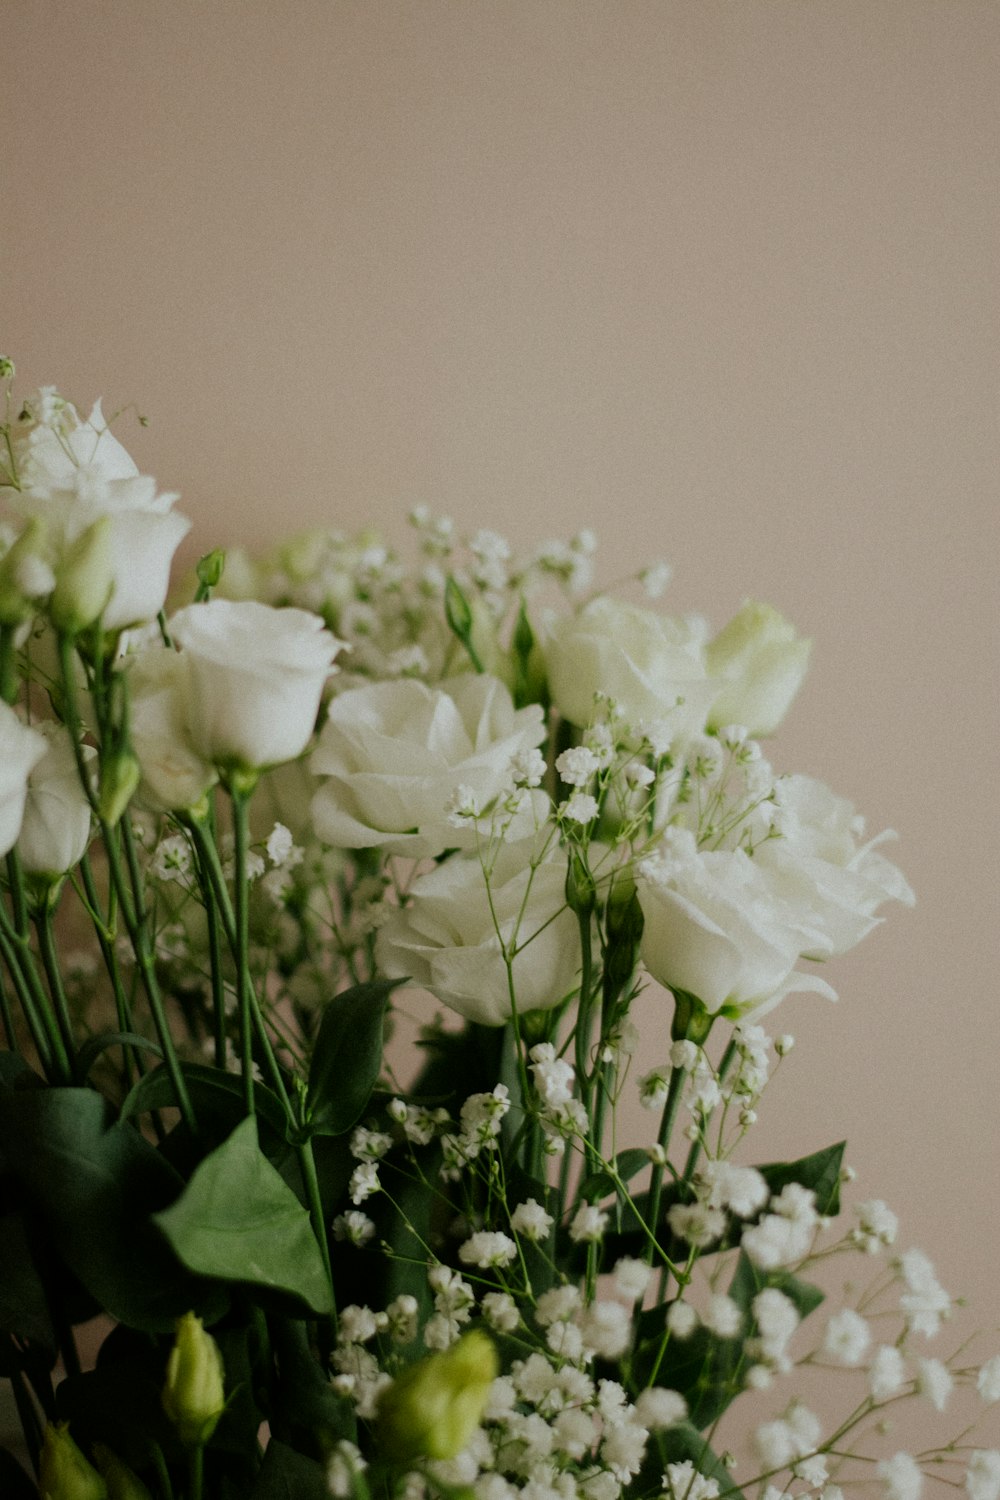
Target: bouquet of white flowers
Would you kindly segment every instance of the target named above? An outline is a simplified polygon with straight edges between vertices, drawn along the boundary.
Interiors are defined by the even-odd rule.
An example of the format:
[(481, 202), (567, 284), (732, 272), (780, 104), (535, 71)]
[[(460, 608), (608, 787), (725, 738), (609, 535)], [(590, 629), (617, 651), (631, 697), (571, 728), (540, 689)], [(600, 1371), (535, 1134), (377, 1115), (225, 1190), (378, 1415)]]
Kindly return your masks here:
[[(897, 1219), (881, 1200), (858, 1201), (842, 1225), (843, 1142), (779, 1163), (743, 1159), (769, 1073), (793, 1043), (760, 1025), (791, 992), (833, 996), (824, 965), (872, 930), (886, 901), (913, 901), (906, 881), (850, 804), (807, 775), (776, 775), (761, 750), (802, 683), (810, 647), (772, 607), (750, 602), (720, 631), (651, 609), (667, 570), (649, 565), (633, 581), (642, 604), (591, 590), (593, 539), (587, 532), (521, 559), (491, 530), (462, 542), (445, 519), (414, 511), (417, 562), (407, 565), (374, 534), (308, 533), (264, 555), (208, 553), (177, 610), (165, 613), (171, 560), (189, 525), (133, 462), (96, 406), (86, 420), (51, 387), (14, 403), (9, 368), (0, 478), (6, 512), (0, 560), (0, 962), (0, 1372), (11, 1384), (34, 1480), (14, 1452), (0, 1452), (0, 1491), (12, 1500), (308, 1500), (327, 1495), (363, 1500), (716, 1500), (839, 1499), (847, 1486), (874, 1482), (890, 1500), (915, 1500), (928, 1473), (982, 1500), (1000, 1496), (1000, 1454), (966, 1431), (927, 1438), (920, 1455), (885, 1444), (883, 1410), (912, 1395), (940, 1411), (959, 1384), (985, 1411), (1000, 1398), (1000, 1356), (928, 1355), (950, 1303), (923, 1253), (895, 1250)], [(875, 1268), (831, 1313), (810, 1268), (835, 1254)], [(816, 1365), (850, 1372), (844, 1410), (821, 1416), (806, 1402), (805, 1372)], [(647, 985), (662, 986), (662, 1024), (640, 1042), (633, 1002)], [(438, 1002), (412, 1046), (392, 1032), (417, 992)], [(647, 1144), (622, 1148), (622, 1117), (632, 1101), (652, 1112)], [(723, 1449), (744, 1407), (753, 1465)], [(97, 1359), (82, 1360), (75, 1330), (102, 1314)]]

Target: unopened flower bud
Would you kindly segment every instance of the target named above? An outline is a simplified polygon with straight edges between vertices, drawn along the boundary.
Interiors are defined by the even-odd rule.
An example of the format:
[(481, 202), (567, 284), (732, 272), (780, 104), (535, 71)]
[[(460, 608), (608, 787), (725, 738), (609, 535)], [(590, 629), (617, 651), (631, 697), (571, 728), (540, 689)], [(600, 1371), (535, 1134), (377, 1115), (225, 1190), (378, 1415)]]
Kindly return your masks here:
[(108, 1500), (152, 1500), (149, 1488), (104, 1444), (96, 1443), (93, 1450), (95, 1461), (102, 1474), (107, 1488)]
[(222, 577), (225, 568), (226, 554), (222, 548), (216, 548), (201, 558), (197, 565), (196, 574), (200, 587), (206, 591), (217, 587)]
[(31, 519), (0, 561), (0, 625), (15, 626), (29, 619), (35, 611), (35, 601), (52, 590), (55, 580), (50, 568), (43, 555), (44, 527), (37, 519)]
[(114, 568), (110, 515), (103, 515), (78, 536), (67, 548), (56, 570), (56, 581), (50, 602), (50, 616), (57, 630), (69, 635), (78, 634), (96, 621), (109, 603), (114, 585)]
[(585, 861), (575, 848), (569, 848), (565, 888), (566, 903), (577, 916), (587, 916), (593, 911), (596, 904), (596, 891), (594, 879)]
[(101, 820), (112, 826), (116, 825), (125, 811), (138, 786), (141, 776), (141, 768), (134, 754), (128, 751), (119, 751), (108, 758), (101, 767), (99, 795), (99, 809)]
[(418, 1458), (451, 1459), (466, 1447), (482, 1416), (492, 1382), (499, 1371), (495, 1346), (483, 1331), (472, 1329), (446, 1350), (434, 1353), (405, 1370), (382, 1395), (378, 1407), (379, 1432), (386, 1455), (401, 1465), (408, 1465)]
[(108, 1500), (108, 1490), (104, 1480), (84, 1456), (70, 1435), (68, 1423), (59, 1423), (46, 1427), (40, 1456), (39, 1473), (39, 1484), (42, 1500)]
[(168, 1362), (162, 1404), (182, 1443), (188, 1446), (197, 1446), (209, 1440), (225, 1407), (224, 1370), (220, 1351), (214, 1339), (205, 1331), (201, 1319), (189, 1312), (179, 1320), (174, 1344)]

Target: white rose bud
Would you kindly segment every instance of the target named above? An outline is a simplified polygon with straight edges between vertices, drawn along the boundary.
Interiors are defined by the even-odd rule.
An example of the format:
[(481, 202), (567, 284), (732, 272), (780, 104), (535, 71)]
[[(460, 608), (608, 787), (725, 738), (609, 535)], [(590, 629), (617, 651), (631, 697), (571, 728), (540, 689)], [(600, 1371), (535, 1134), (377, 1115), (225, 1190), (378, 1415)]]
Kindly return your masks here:
[(583, 727), (594, 717), (595, 693), (599, 692), (615, 702), (633, 727), (652, 721), (667, 728), (674, 737), (685, 737), (702, 730), (717, 687), (707, 677), (701, 633), (695, 622), (667, 617), (611, 598), (597, 598), (575, 614), (557, 621), (551, 628), (545, 650), (551, 695), (562, 716)]
[(394, 912), (378, 931), (376, 952), (379, 971), (389, 977), (408, 977), (456, 1012), (483, 1025), (500, 1026), (510, 1019), (512, 1008), (507, 969), (496, 927), (506, 945), (517, 936), (512, 971), (518, 1013), (557, 1006), (577, 987), (579, 976), (579, 941), (577, 921), (565, 904), (566, 859), (553, 859), (532, 871), (519, 846), (505, 846), (496, 863), (488, 894), (479, 860), (456, 855), (413, 883), (410, 904)]
[[(80, 781), (74, 748), (68, 731), (60, 724), (45, 722), (36, 726), (46, 743), (45, 753), (30, 773), (23, 820), (17, 846), (22, 865), (28, 874), (55, 880), (62, 876), (79, 862), (89, 843), (91, 834), (91, 807)], [(92, 761), (97, 751), (86, 745), (83, 750), (86, 761)]]
[(10, 706), (0, 700), (0, 856), (9, 852), (17, 841), (23, 819), (28, 787), (28, 778), (32, 770), (46, 753), (48, 746), (46, 739), (34, 730), (26, 728)]
[(333, 669), (333, 659), (344, 644), (324, 628), (322, 618), (297, 608), (275, 608), (257, 602), (216, 599), (182, 609), (170, 622), (170, 634), (187, 658), (186, 715), (191, 741), (198, 754), (218, 767), (229, 769), (257, 769), (295, 759), (306, 747), (314, 729), (324, 684)]
[(812, 642), (797, 636), (793, 625), (768, 604), (749, 600), (706, 647), (708, 670), (716, 680), (716, 695), (708, 722), (713, 729), (730, 723), (743, 725), (754, 738), (772, 734), (781, 723), (805, 676)]
[(193, 809), (218, 778), (213, 766), (194, 750), (186, 724), (186, 696), (184, 688), (188, 665), (185, 655), (160, 647), (154, 647), (131, 657), (128, 666), (130, 693), (130, 738), (140, 765), (139, 800), (156, 812)]

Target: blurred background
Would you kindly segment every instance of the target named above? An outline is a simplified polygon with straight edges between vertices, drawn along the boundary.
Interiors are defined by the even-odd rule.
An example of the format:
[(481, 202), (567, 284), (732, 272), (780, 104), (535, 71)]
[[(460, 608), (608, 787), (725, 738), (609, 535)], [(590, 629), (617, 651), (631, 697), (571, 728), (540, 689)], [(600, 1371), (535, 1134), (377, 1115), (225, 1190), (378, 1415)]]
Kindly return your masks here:
[[(805, 1153), (847, 1134), (860, 1197), (884, 1196), (950, 1288), (974, 1304), (955, 1334), (1000, 1323), (996, 1262), (1000, 1206), (997, 609), (999, 9), (994, 0), (497, 0), (212, 0), (3, 0), (1, 347), (18, 365), (18, 390), (52, 382), (79, 405), (136, 406), (148, 428), (124, 415), (117, 435), (195, 522), (187, 560), (228, 541), (258, 547), (300, 526), (376, 527), (402, 540), (413, 503), (510, 534), (521, 547), (590, 526), (601, 541), (597, 575), (608, 582), (661, 556), (676, 570), (663, 607), (726, 620), (747, 596), (770, 600), (816, 640), (811, 677), (772, 749), (777, 767), (815, 773), (901, 837), (894, 853), (919, 896), (830, 972), (842, 1000), (790, 999), (779, 1022), (798, 1039), (756, 1127), (758, 1160)], [(645, 1006), (650, 1053), (659, 1062), (667, 1013), (653, 1000)]]

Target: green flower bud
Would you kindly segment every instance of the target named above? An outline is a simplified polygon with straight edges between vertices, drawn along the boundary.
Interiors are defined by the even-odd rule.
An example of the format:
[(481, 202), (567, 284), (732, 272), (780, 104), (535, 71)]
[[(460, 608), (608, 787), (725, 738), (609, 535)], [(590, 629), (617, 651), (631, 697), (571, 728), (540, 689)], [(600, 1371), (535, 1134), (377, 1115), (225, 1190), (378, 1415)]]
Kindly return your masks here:
[(579, 916), (587, 916), (594, 911), (596, 903), (596, 889), (593, 877), (584, 858), (576, 848), (569, 848), (565, 888), (567, 906)]
[(105, 1445), (96, 1443), (93, 1450), (95, 1460), (104, 1478), (107, 1488), (108, 1500), (152, 1500), (150, 1492), (146, 1485)]
[(226, 552), (220, 548), (216, 548), (201, 558), (197, 564), (196, 573), (199, 585), (198, 592), (198, 600), (207, 598), (210, 591), (218, 586), (224, 572), (226, 560)]
[(39, 520), (32, 518), (0, 561), (0, 625), (15, 626), (32, 617), (36, 609), (36, 601), (50, 591), (55, 581), (44, 555), (45, 528)]
[(225, 1407), (224, 1369), (220, 1352), (215, 1340), (205, 1330), (201, 1320), (190, 1311), (179, 1320), (174, 1344), (169, 1357), (162, 1399), (163, 1408), (175, 1428), (182, 1443), (188, 1446), (198, 1446), (209, 1440)]
[(405, 1370), (381, 1396), (378, 1407), (378, 1430), (384, 1454), (397, 1464), (406, 1465), (418, 1459), (447, 1459), (455, 1457), (467, 1445), (481, 1418), (492, 1382), (498, 1374), (498, 1359), (491, 1339), (481, 1330), (471, 1330), (448, 1349), (429, 1356)]
[(46, 1427), (40, 1456), (39, 1481), (41, 1500), (108, 1500), (108, 1490), (104, 1480), (83, 1455), (70, 1435), (68, 1423), (60, 1423)]
[(96, 621), (109, 603), (114, 584), (114, 570), (111, 537), (111, 517), (105, 514), (82, 532), (66, 550), (56, 571), (56, 583), (50, 601), (50, 616), (57, 630), (68, 635), (78, 634)]
[(125, 811), (141, 780), (141, 768), (134, 754), (128, 751), (119, 751), (107, 759), (101, 767), (99, 795), (99, 809), (102, 820), (112, 826), (116, 825)]

